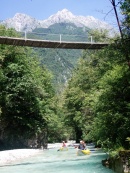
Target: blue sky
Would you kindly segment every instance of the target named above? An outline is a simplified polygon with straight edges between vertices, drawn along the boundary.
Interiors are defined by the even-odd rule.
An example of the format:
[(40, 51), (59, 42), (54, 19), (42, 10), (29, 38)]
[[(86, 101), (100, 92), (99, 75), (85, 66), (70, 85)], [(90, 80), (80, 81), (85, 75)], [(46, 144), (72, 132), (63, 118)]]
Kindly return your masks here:
[(99, 19), (109, 23), (113, 25), (117, 25), (116, 24), (114, 13), (109, 13), (105, 19), (106, 13), (108, 13), (112, 8), (112, 6), (109, 0), (0, 0), (0, 20), (4, 20), (10, 18), (11, 18), (17, 13), (23, 13), (28, 15), (34, 18), (41, 20), (47, 19), (50, 15), (52, 15), (65, 8), (72, 12), (75, 15), (92, 16)]

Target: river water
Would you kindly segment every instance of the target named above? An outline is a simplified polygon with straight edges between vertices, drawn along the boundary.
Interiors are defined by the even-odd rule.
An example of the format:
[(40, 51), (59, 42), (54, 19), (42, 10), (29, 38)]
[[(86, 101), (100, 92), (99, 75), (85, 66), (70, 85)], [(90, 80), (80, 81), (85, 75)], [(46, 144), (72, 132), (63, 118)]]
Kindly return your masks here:
[(41, 151), (38, 155), (28, 158), (24, 159), (24, 160), (11, 163), (11, 164), (0, 166), (0, 173), (114, 173), (113, 171), (108, 168), (103, 167), (101, 163), (101, 160), (105, 159), (107, 157), (106, 154), (101, 151), (91, 151), (91, 155), (77, 156), (76, 151), (77, 150), (73, 147), (69, 147), (68, 151), (57, 151), (57, 149), (41, 150)]

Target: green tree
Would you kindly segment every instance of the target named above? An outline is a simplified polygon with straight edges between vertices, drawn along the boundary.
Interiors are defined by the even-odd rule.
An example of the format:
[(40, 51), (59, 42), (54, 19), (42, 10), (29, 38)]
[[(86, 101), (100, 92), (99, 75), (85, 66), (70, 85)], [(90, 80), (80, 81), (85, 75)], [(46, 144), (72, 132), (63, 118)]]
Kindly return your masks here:
[(89, 36), (92, 36), (92, 41), (97, 42), (105, 42), (110, 41), (109, 32), (108, 30), (104, 29), (94, 29), (96, 30), (92, 30), (89, 32)]
[[(29, 139), (35, 136), (35, 135), (43, 132), (47, 125), (48, 119), (51, 113), (51, 109), (50, 104), (52, 96), (53, 98), (54, 92), (51, 83), (51, 76), (47, 69), (41, 66), (40, 62), (34, 57), (32, 57), (32, 52), (31, 54), (30, 49), (18, 47), (8, 46), (1, 45), (0, 50), (1, 48), (0, 55), (0, 67), (1, 65), (0, 74), (0, 104), (1, 110), (0, 119), (2, 139), (12, 147), (21, 147), (20, 144), (22, 145), (26, 143), (26, 139)], [(5, 31), (8, 32), (8, 30)]]
[(121, 8), (124, 19), (123, 20), (123, 27), (122, 25), (123, 29), (123, 33), (128, 37), (130, 36), (130, 1), (128, 0), (123, 0), (123, 2), (121, 2)]
[(130, 99), (129, 94), (130, 90), (129, 85), (129, 81), (130, 73), (126, 65), (122, 66), (117, 65), (113, 68), (114, 69), (107, 72), (100, 81), (100, 86), (102, 89), (102, 91), (99, 96), (96, 103), (95, 108), (95, 114), (97, 115), (94, 122), (93, 135), (95, 139), (100, 140), (103, 144), (108, 145), (108, 140), (109, 142), (109, 147), (112, 148), (116, 146), (117, 145), (127, 147), (127, 142), (126, 144), (125, 139), (129, 136), (130, 130), (129, 126), (130, 120), (129, 121), (130, 108), (129, 103)]

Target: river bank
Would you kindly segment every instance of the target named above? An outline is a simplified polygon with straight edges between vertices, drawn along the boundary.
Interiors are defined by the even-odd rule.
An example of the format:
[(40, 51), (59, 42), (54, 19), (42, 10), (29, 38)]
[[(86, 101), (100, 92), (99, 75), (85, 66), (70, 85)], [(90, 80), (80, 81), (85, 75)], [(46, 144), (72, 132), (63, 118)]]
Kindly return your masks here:
[(130, 173), (130, 150), (121, 150), (123, 151), (119, 151), (119, 153), (117, 157), (111, 157), (108, 159), (102, 160), (102, 165), (107, 167), (113, 170), (118, 173)]

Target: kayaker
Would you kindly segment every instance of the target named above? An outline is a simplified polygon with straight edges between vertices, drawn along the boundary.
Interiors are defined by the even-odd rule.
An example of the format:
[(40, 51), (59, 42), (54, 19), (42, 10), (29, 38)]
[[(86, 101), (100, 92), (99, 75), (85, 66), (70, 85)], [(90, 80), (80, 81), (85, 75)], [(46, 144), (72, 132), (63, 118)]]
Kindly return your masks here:
[(66, 147), (65, 141), (62, 142), (62, 147)]
[(87, 149), (87, 146), (85, 142), (83, 140), (84, 149)]
[(83, 150), (85, 150), (86, 147), (84, 141), (81, 140), (79, 145), (78, 148), (78, 149)]
[(58, 151), (62, 151), (63, 150), (67, 151), (68, 149), (65, 143), (65, 141), (62, 141), (62, 145), (60, 149), (56, 150)]

